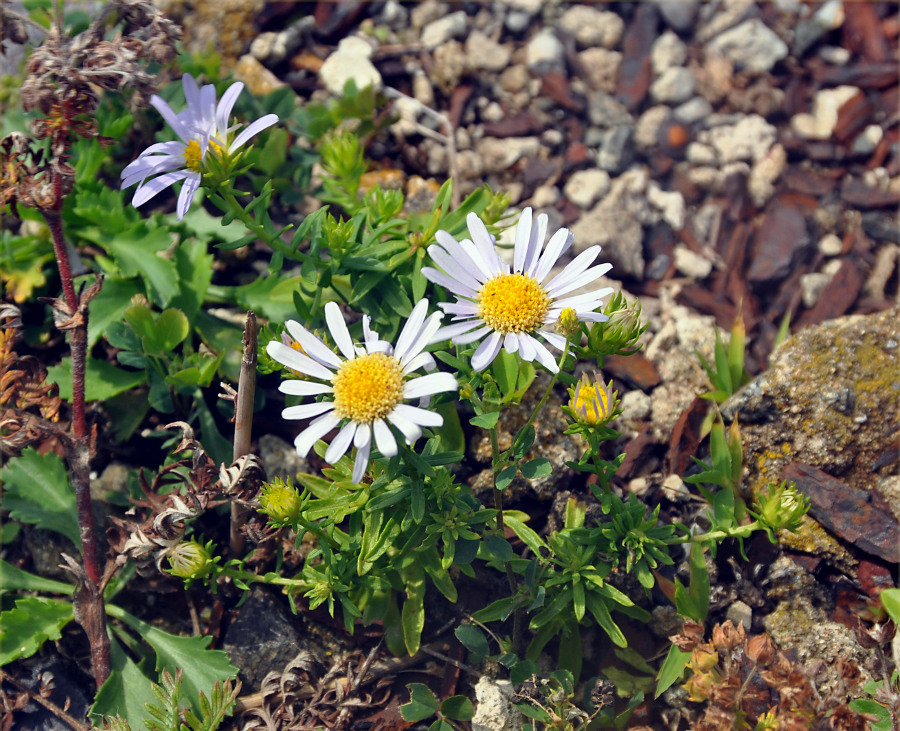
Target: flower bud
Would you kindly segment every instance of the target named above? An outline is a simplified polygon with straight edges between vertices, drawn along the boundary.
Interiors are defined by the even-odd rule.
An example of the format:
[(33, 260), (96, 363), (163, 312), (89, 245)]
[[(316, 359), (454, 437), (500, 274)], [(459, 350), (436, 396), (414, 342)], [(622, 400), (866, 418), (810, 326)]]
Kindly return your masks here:
[(561, 312), (558, 319), (556, 327), (560, 334), (567, 338), (574, 336), (578, 331), (581, 324), (579, 320), (575, 309), (571, 308), (564, 308)]
[(697, 672), (704, 672), (712, 669), (718, 664), (719, 660), (718, 653), (708, 643), (694, 648), (691, 654), (690, 666)]
[(771, 662), (775, 655), (775, 647), (770, 637), (766, 634), (752, 636), (747, 642), (746, 647), (746, 655), (752, 661), (764, 666)]
[(757, 499), (759, 510), (758, 519), (766, 527), (773, 530), (787, 529), (785, 530), (795, 531), (799, 528), (802, 517), (809, 511), (809, 498), (798, 491), (793, 483), (789, 486), (783, 481), (780, 486), (770, 485), (767, 496), (761, 496)]
[(718, 624), (714, 626), (712, 634), (712, 641), (714, 646), (719, 650), (730, 650), (742, 644), (745, 639), (745, 631), (742, 623), (738, 623), (737, 628), (729, 619), (722, 624)]
[(290, 524), (297, 520), (303, 507), (303, 501), (298, 491), (289, 478), (287, 482), (280, 479), (276, 479), (265, 485), (259, 496), (261, 511), (267, 514), (273, 523), (280, 524)]
[(611, 384), (604, 385), (598, 374), (593, 384), (583, 372), (581, 381), (575, 384), (569, 391), (571, 397), (568, 405), (576, 421), (581, 424), (593, 425), (602, 424), (610, 420), (615, 415), (616, 395), (611, 388)]
[(207, 547), (192, 540), (180, 543), (170, 550), (167, 556), (170, 567), (169, 574), (185, 579), (201, 579), (207, 577), (214, 566), (215, 561)]

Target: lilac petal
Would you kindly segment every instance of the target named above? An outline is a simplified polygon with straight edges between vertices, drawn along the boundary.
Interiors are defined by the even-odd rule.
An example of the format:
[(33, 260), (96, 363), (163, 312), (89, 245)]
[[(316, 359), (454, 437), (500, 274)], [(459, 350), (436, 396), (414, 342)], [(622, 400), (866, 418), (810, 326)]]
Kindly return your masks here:
[(421, 272), (429, 281), (444, 287), (456, 296), (461, 297), (476, 298), (477, 292), (464, 284), (444, 273), (431, 267), (422, 267)]
[(315, 402), (287, 407), (282, 411), (282, 418), (287, 420), (304, 419), (310, 419), (320, 415), (328, 411), (334, 410), (335, 406), (334, 401), (323, 401), (321, 402)]
[(387, 424), (383, 419), (379, 418), (373, 422), (373, 431), (376, 445), (382, 456), (389, 458), (395, 456), (398, 452), (398, 447), (396, 440)]
[(267, 354), (281, 364), (291, 369), (307, 375), (327, 381), (333, 379), (334, 373), (326, 368), (322, 364), (284, 344), (277, 341), (270, 341), (266, 347)]
[(395, 351), (395, 356), (399, 358), (401, 367), (406, 368), (409, 362), (415, 359), (420, 355), (422, 350), (430, 343), (432, 339), (441, 327), (442, 313), (433, 313), (424, 324), (420, 330), (415, 340), (411, 343), (406, 351), (401, 355)]
[(404, 384), (403, 396), (406, 399), (412, 399), (432, 395), (443, 392), (449, 392), (458, 390), (458, 383), (456, 379), (451, 373), (439, 372), (418, 377), (409, 381)]
[(345, 454), (350, 447), (358, 425), (356, 422), (351, 421), (342, 427), (329, 446), (324, 456), (326, 462), (333, 465)]
[[(463, 239), (459, 244), (475, 264), (476, 268), (484, 277), (477, 277), (483, 281), (487, 281), (505, 272), (501, 262), (495, 266), (491, 266), (492, 253), (495, 255), (492, 244), (489, 251), (487, 250), (482, 251), (475, 243), (468, 239)], [(474, 220), (480, 221), (476, 216)]]
[(516, 334), (511, 332), (506, 334), (504, 338), (504, 343), (503, 347), (508, 353), (513, 354), (517, 352), (519, 347), (519, 342)]
[(571, 243), (573, 236), (568, 229), (563, 228), (559, 230), (552, 236), (537, 265), (533, 276), (540, 284), (548, 274), (563, 252)]
[(296, 321), (292, 320), (288, 320), (285, 324), (286, 329), (291, 336), (300, 346), (308, 356), (324, 365), (337, 369), (342, 365), (342, 361), (316, 336), (310, 332)]
[(428, 252), (430, 256), (432, 252), (432, 248), (441, 248), (448, 254), (451, 259), (477, 279), (478, 279), (479, 268), (456, 239), (444, 230), (440, 230), (435, 233), (435, 238), (438, 243), (437, 246), (428, 246)]
[(216, 112), (216, 126), (218, 134), (225, 135), (228, 128), (228, 124), (234, 105), (245, 85), (241, 82), (235, 82), (226, 90), (218, 104)]
[(177, 203), (177, 220), (181, 221), (192, 203), (195, 194), (200, 185), (201, 179), (200, 174), (191, 172), (185, 179), (180, 192)]
[(120, 187), (122, 189), (128, 188), (136, 183), (143, 183), (143, 181), (152, 176), (173, 171), (177, 169), (184, 169), (184, 160), (180, 156), (176, 157), (171, 157), (154, 158), (144, 162), (145, 166), (130, 172), (125, 176), (123, 170), (123, 178)]
[(295, 438), (294, 442), (297, 452), (300, 457), (306, 457), (309, 451), (316, 442), (335, 427), (341, 421), (335, 412), (330, 412), (314, 420)]
[(463, 265), (458, 262), (445, 250), (437, 246), (429, 247), (429, 256), (452, 278), (474, 291), (480, 290), (483, 281), (478, 280), (473, 274), (471, 269), (467, 271)]
[(475, 371), (481, 371), (491, 364), (499, 352), (501, 346), (502, 336), (500, 332), (494, 332), (478, 347), (471, 360), (471, 365)]
[(545, 289), (549, 292), (553, 289), (564, 286), (573, 278), (579, 275), (589, 267), (600, 253), (601, 249), (600, 245), (594, 245), (579, 254), (560, 272), (552, 279), (544, 285)]
[[(443, 340), (452, 339), (457, 337), (483, 325), (480, 320), (473, 319), (467, 321), (454, 323), (443, 327), (436, 333), (434, 342), (439, 342)], [(481, 334), (486, 334), (486, 330), (485, 332)]]
[(610, 270), (613, 266), (608, 263), (589, 268), (584, 272), (571, 278), (568, 282), (561, 285), (557, 285), (553, 291), (548, 291), (548, 294), (555, 299), (563, 295), (581, 288), (593, 283)]
[(613, 291), (612, 288), (603, 288), (595, 291), (574, 295), (556, 300), (552, 303), (552, 309), (560, 309), (571, 308), (577, 311), (587, 309), (589, 305), (594, 305), (588, 308), (592, 309), (602, 303), (603, 299)]
[(338, 305), (334, 301), (326, 303), (324, 308), (326, 321), (329, 330), (336, 344), (341, 352), (347, 360), (353, 360), (357, 355), (353, 346), (352, 339), (342, 316)]
[(137, 208), (151, 199), (166, 188), (187, 177), (191, 172), (187, 170), (180, 170), (165, 174), (148, 181), (136, 189), (132, 201), (132, 205)]
[(237, 150), (253, 137), (269, 127), (277, 123), (279, 120), (278, 116), (274, 114), (269, 114), (251, 123), (246, 129), (242, 130), (229, 147), (229, 152), (233, 152)]
[[(368, 425), (360, 425), (354, 443), (357, 447), (352, 476), (352, 482), (358, 484), (364, 477), (368, 463), (371, 449), (371, 437)], [(361, 431), (362, 433), (365, 426), (365, 432), (368, 438), (361, 445), (357, 444)]]
[(186, 145), (191, 140), (191, 132), (173, 111), (169, 105), (160, 97), (154, 94), (151, 98), (151, 103), (157, 110), (173, 130)]

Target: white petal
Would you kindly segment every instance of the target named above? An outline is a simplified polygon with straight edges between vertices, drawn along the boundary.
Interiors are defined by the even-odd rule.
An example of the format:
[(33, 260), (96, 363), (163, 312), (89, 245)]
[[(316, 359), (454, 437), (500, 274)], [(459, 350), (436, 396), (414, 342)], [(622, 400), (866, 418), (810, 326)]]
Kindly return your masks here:
[(516, 226), (514, 252), (514, 260), (513, 271), (520, 272), (526, 271), (524, 266), (528, 252), (529, 246), (532, 236), (532, 207), (526, 207), (522, 212)]
[(471, 364), (475, 371), (483, 371), (495, 359), (500, 349), (502, 338), (501, 332), (493, 332), (478, 348), (472, 357)]
[(406, 399), (412, 399), (444, 392), (456, 391), (458, 387), (457, 380), (451, 373), (439, 372), (418, 377), (406, 382), (404, 385), (403, 397)]
[(479, 307), (476, 303), (473, 303), (466, 300), (458, 300), (454, 303), (440, 303), (439, 305), (445, 313), (456, 315), (458, 320), (460, 316), (469, 317), (477, 315)]
[(330, 381), (335, 374), (311, 358), (278, 341), (270, 341), (266, 347), (267, 354), (282, 365), (310, 376), (324, 380)]
[(539, 260), (539, 256), (545, 239), (548, 226), (548, 216), (545, 214), (539, 214), (537, 218), (536, 223), (532, 228), (528, 252), (524, 266), (524, 273), (532, 276)]
[[(591, 284), (597, 280), (612, 268), (612, 264), (602, 264), (588, 269), (579, 275), (574, 276), (566, 283), (556, 285), (553, 291), (547, 291), (550, 297), (555, 299), (563, 295)], [(599, 296), (605, 296), (605, 293)]]
[(435, 334), (433, 342), (438, 342), (449, 339), (455, 338), (483, 325), (479, 319), (473, 319), (462, 322), (453, 323), (443, 327)]
[[(392, 412), (392, 414), (400, 417), (418, 426), (437, 427), (443, 425), (443, 417), (436, 412), (416, 407), (406, 404), (398, 404)], [(391, 415), (387, 416), (390, 420)]]
[(543, 330), (539, 330), (538, 333), (540, 335), (555, 348), (561, 351), (565, 347), (566, 339), (558, 333)]
[(237, 150), (245, 144), (253, 137), (269, 127), (277, 123), (279, 120), (278, 116), (274, 114), (269, 114), (251, 123), (248, 127), (241, 131), (229, 147), (229, 151), (233, 152)]
[(507, 333), (504, 339), (504, 343), (503, 347), (508, 353), (513, 354), (517, 352), (519, 347), (519, 342), (517, 337), (515, 333)]
[(585, 309), (594, 310), (598, 305), (603, 303), (603, 299), (613, 292), (612, 288), (607, 287), (594, 291), (562, 298), (554, 301), (551, 309), (557, 309), (561, 310), (567, 308), (575, 309), (576, 311)]
[(537, 361), (553, 374), (559, 371), (558, 367), (554, 358), (550, 352), (541, 342), (533, 338), (532, 337), (531, 342), (535, 349), (535, 357)]
[(309, 451), (316, 442), (335, 427), (341, 421), (335, 412), (331, 412), (312, 421), (295, 439), (294, 443), (299, 456), (306, 457)]
[(532, 344), (533, 340), (532, 335), (525, 333), (519, 333), (516, 338), (520, 354), (523, 360), (530, 362), (534, 360), (535, 356), (535, 350)]
[(369, 423), (359, 423), (357, 431), (354, 437), (353, 443), (355, 447), (360, 448), (365, 446), (371, 443), (371, 428)]
[(201, 181), (201, 177), (199, 173), (191, 172), (185, 179), (178, 197), (176, 210), (177, 212), (177, 220), (181, 221), (192, 203), (194, 195), (199, 187)]
[(413, 444), (422, 434), (421, 428), (402, 414), (397, 412), (401, 406), (411, 409), (416, 408), (402, 404), (398, 404), (386, 418), (403, 433), (407, 444)]
[[(480, 269), (465, 250), (455, 238), (445, 231), (440, 230), (435, 233), (435, 238), (439, 245), (449, 256), (449, 257), (478, 281), (484, 281), (484, 277), (480, 273)], [(430, 256), (432, 247), (428, 247), (428, 252)]]
[(300, 346), (307, 355), (316, 361), (336, 369), (342, 365), (342, 360), (322, 342), (319, 338), (309, 331), (298, 322), (293, 320), (288, 320), (284, 325), (291, 336)]
[(287, 407), (282, 411), (282, 418), (287, 420), (300, 419), (309, 419), (322, 414), (335, 408), (334, 402), (330, 401), (325, 401), (321, 402), (315, 402)]
[(310, 381), (296, 380), (291, 379), (282, 381), (279, 386), (279, 391), (286, 394), (298, 396), (312, 396), (327, 393), (333, 393), (333, 386), (326, 384), (322, 384)]
[(226, 90), (217, 106), (216, 115), (216, 126), (218, 135), (225, 135), (228, 128), (228, 124), (234, 105), (245, 85), (241, 82), (235, 82)]
[(429, 256), (450, 276), (462, 284), (474, 291), (480, 289), (482, 282), (475, 278), (471, 270), (468, 272), (462, 264), (454, 260), (452, 256), (439, 246), (429, 247)]
[(446, 274), (438, 270), (431, 267), (422, 267), (421, 271), (423, 276), (430, 281), (444, 287), (455, 295), (463, 297), (476, 298), (477, 292), (466, 285)]
[(544, 280), (563, 252), (571, 243), (573, 236), (568, 229), (563, 228), (559, 230), (552, 236), (538, 262), (533, 276), (540, 284)]
[[(481, 256), (487, 266), (486, 271), (495, 275), (500, 273), (503, 269), (503, 264), (497, 253), (494, 239), (488, 231), (483, 221), (474, 213), (470, 212), (467, 216), (467, 226), (477, 251)], [(465, 245), (465, 240), (460, 244)]]
[(465, 345), (473, 342), (490, 333), (493, 330), (488, 326), (482, 326), (480, 329), (451, 338), (453, 343), (459, 345)]
[(390, 429), (384, 420), (379, 418), (373, 422), (373, 431), (376, 445), (380, 453), (385, 457), (389, 458), (395, 456), (398, 452), (398, 446), (394, 437)]
[(137, 188), (132, 200), (132, 205), (135, 207), (142, 205), (154, 197), (163, 190), (178, 181), (187, 177), (191, 172), (187, 170), (179, 170), (162, 175), (149, 181)]
[(427, 315), (428, 303), (427, 299), (421, 299), (414, 307), (409, 317), (403, 327), (396, 341), (394, 351), (394, 355), (397, 359), (402, 361), (403, 357), (408, 351), (410, 347), (418, 338), (421, 329)]
[[(368, 463), (371, 449), (371, 438), (367, 425), (365, 425), (367, 437), (365, 443), (361, 445), (357, 445), (357, 451), (354, 463), (352, 478), (353, 483), (359, 483), (364, 477)], [(357, 431), (357, 438), (353, 439), (356, 444), (363, 425)]]
[(327, 463), (334, 465), (347, 451), (351, 444), (358, 426), (357, 422), (349, 421), (339, 432), (332, 441), (325, 453), (324, 458)]
[(151, 103), (180, 138), (186, 144), (190, 141), (191, 137), (190, 132), (168, 104), (160, 97), (155, 94), (151, 96)]
[(336, 344), (341, 352), (347, 360), (353, 360), (356, 356), (356, 352), (353, 346), (352, 340), (338, 305), (334, 301), (326, 303), (324, 308), (326, 321), (329, 330)]
[(422, 351), (432, 340), (441, 327), (442, 313), (434, 313), (429, 318), (421, 329), (417, 338), (410, 345), (407, 351), (401, 357), (395, 350), (395, 355), (400, 358), (401, 367), (406, 368), (408, 363), (418, 357)]
[(545, 289), (549, 292), (568, 283), (572, 278), (577, 276), (587, 269), (593, 262), (599, 254), (601, 250), (600, 245), (594, 245), (579, 254), (560, 272), (552, 279), (544, 285)]
[[(491, 261), (495, 255), (492, 244), (483, 251), (478, 247), (470, 239), (464, 239), (458, 243), (473, 261), (476, 267), (476, 272), (481, 273), (474, 276), (481, 281), (486, 281), (503, 273), (502, 263), (498, 262), (492, 266)], [(480, 219), (474, 218), (480, 223)]]
[(403, 374), (406, 375), (425, 366), (427, 370), (433, 370), (436, 366), (435, 360), (430, 353), (425, 353), (423, 352), (408, 360), (402, 367)]

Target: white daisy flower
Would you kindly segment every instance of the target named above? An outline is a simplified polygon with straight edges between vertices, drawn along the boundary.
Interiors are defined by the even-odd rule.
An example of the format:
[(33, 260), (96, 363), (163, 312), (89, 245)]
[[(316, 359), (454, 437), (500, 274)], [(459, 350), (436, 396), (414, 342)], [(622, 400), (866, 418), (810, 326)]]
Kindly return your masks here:
[(295, 321), (286, 321), (287, 330), (302, 352), (280, 341), (269, 341), (266, 350), (273, 359), (309, 380), (284, 380), (279, 387), (283, 393), (302, 396), (328, 395), (325, 400), (288, 407), (281, 413), (285, 419), (313, 419), (294, 441), (298, 454), (305, 457), (314, 444), (334, 428), (342, 426), (325, 453), (325, 461), (334, 465), (353, 446), (357, 448), (352, 479), (356, 484), (361, 480), (368, 464), (373, 439), (378, 450), (385, 458), (397, 455), (398, 447), (388, 422), (400, 431), (410, 445), (422, 435), (422, 427), (439, 427), (444, 422), (440, 414), (402, 402), (408, 399), (422, 399), (420, 406), (432, 395), (458, 389), (454, 375), (439, 372), (408, 378), (412, 372), (424, 367), (434, 369), (434, 358), (423, 351), (440, 328), (442, 313), (434, 313), (426, 318), (428, 303), (424, 298), (417, 303), (393, 346), (369, 329), (369, 316), (363, 318), (364, 339), (361, 345), (354, 345), (337, 303), (331, 302), (324, 305), (326, 324), (343, 358), (336, 354), (320, 339)]
[[(230, 85), (217, 105), (215, 87), (210, 84), (199, 88), (191, 74), (185, 74), (182, 82), (188, 108), (176, 115), (169, 105), (157, 95), (151, 96), (151, 102), (181, 140), (154, 144), (145, 150), (121, 172), (122, 189), (138, 184), (132, 203), (137, 208), (179, 180), (184, 180), (177, 202), (177, 216), (180, 221), (189, 208), (201, 181), (203, 162), (210, 147), (219, 153), (230, 155), (238, 150), (254, 136), (279, 121), (277, 115), (269, 114), (253, 122), (233, 139), (231, 134), (242, 125), (227, 126), (232, 109), (244, 85), (240, 81)], [(148, 182), (147, 177), (159, 175)]]
[(435, 236), (438, 243), (427, 248), (429, 255), (442, 270), (424, 266), (422, 272), (427, 279), (446, 288), (456, 296), (456, 302), (438, 304), (444, 311), (453, 315), (453, 322), (440, 330), (436, 338), (451, 339), (454, 344), (465, 345), (484, 338), (472, 357), (472, 367), (479, 372), (492, 363), (502, 346), (509, 354), (518, 352), (525, 361), (537, 361), (553, 373), (559, 371), (553, 355), (535, 336), (539, 336), (560, 351), (564, 348), (566, 339), (552, 330), (564, 308), (573, 309), (580, 321), (601, 322), (609, 318), (596, 311), (613, 289), (608, 287), (584, 294), (565, 296), (593, 282), (610, 270), (611, 264), (591, 266), (602, 248), (598, 245), (591, 246), (580, 254), (555, 276), (549, 278), (551, 270), (573, 241), (571, 232), (564, 228), (557, 231), (543, 248), (548, 220), (544, 213), (533, 222), (530, 206), (523, 211), (516, 228), (513, 268), (502, 262), (484, 223), (473, 212), (466, 217), (471, 238), (458, 241), (445, 231), (438, 231)]

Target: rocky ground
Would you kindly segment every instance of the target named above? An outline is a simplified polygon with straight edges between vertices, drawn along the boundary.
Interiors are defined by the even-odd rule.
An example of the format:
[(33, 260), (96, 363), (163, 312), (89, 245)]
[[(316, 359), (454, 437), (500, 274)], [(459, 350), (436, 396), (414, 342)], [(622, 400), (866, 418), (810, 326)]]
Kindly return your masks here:
[[(451, 175), (462, 195), (485, 183), (511, 194), (513, 207), (532, 206), (575, 233), (574, 253), (601, 242), (616, 284), (639, 299), (650, 324), (641, 356), (609, 359), (607, 371), (624, 395), (621, 448), (628, 455), (616, 482), (676, 519), (690, 521), (698, 508), (682, 479), (699, 447), (700, 394), (710, 388), (695, 352), (711, 358), (717, 325), (727, 331), (740, 312), (748, 337), (747, 369), (756, 379), (723, 410), (743, 425), (747, 491), (792, 478), (812, 500), (811, 518), (801, 534), (775, 549), (762, 540), (749, 545), (749, 562), (721, 553), (714, 572), (712, 621), (731, 619), (753, 634), (765, 631), (796, 659), (824, 696), (842, 693), (839, 658), (854, 660), (867, 677), (879, 677), (878, 656), (864, 630), (872, 628), (874, 597), (896, 577), (900, 539), (898, 296), (900, 153), (898, 149), (898, 3), (662, 0), (636, 3), (498, 2), (267, 2), (263, 0), (160, 0), (159, 4), (184, 25), (188, 48), (204, 49), (213, 43), (228, 66), (258, 94), (286, 84), (304, 101), (339, 93), (348, 78), (383, 89), (398, 121), (369, 141), (373, 180), (428, 194)], [(270, 669), (302, 682), (302, 666), (286, 668), (313, 631), (262, 591), (221, 624), (221, 641), (244, 671), (248, 691), (257, 690)], [(699, 713), (681, 691), (672, 691), (634, 718), (654, 728), (691, 728)], [(561, 491), (581, 488), (561, 469), (555, 483), (531, 486), (528, 499), (552, 516)], [(442, 693), (469, 692), (477, 681), (439, 660), (432, 662)], [(660, 609), (644, 652), (656, 652), (674, 630), (671, 611)], [(380, 728), (399, 728), (395, 704), (372, 704), (364, 717)], [(265, 452), (290, 460), (290, 448), (267, 436)], [(777, 331), (787, 317), (794, 337), (773, 352)], [(579, 447), (554, 439), (559, 465)], [(541, 438), (557, 437), (557, 425), (549, 421)], [(505, 728), (484, 718), (482, 729)]]

